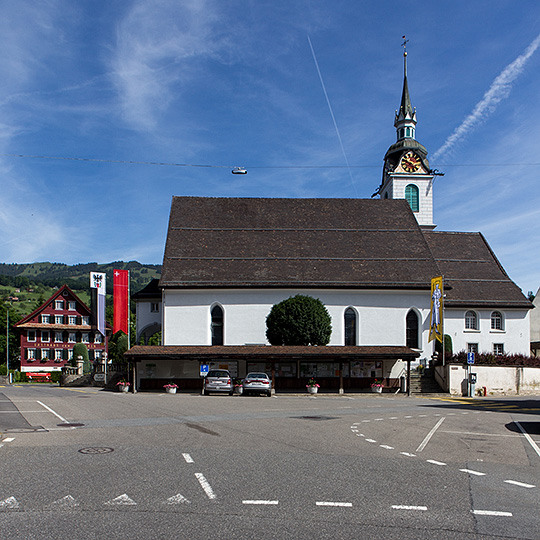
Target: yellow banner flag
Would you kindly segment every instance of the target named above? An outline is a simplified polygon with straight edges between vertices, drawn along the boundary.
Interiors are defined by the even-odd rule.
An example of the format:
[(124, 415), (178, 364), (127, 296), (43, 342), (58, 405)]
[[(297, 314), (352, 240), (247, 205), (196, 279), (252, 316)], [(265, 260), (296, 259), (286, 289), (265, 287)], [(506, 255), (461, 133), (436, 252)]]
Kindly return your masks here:
[(431, 309), (430, 320), (429, 343), (435, 339), (439, 340), (442, 344), (443, 340), (443, 296), (444, 298), (443, 289), (443, 280), (442, 276), (431, 279)]

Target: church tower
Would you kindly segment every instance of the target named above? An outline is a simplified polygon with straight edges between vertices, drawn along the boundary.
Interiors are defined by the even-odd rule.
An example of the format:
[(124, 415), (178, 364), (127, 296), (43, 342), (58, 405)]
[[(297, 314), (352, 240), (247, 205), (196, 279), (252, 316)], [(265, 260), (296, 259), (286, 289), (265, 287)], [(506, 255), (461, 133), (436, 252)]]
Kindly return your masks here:
[(416, 110), (412, 107), (409, 94), (407, 78), (407, 62), (406, 41), (404, 41), (404, 78), (401, 104), (395, 115), (394, 125), (397, 133), (397, 140), (388, 150), (385, 155), (382, 182), (374, 196), (378, 195), (384, 199), (407, 199), (420, 226), (431, 229), (435, 228), (433, 221), (433, 202), (432, 191), (434, 175), (429, 166), (426, 148), (415, 139), (416, 123)]

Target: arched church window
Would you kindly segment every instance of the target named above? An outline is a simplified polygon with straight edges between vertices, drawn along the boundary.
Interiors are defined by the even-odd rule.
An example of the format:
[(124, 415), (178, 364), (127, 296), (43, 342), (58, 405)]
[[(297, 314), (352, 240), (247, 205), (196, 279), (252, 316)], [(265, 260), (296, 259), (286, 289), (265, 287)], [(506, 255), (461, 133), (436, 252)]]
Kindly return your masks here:
[(415, 311), (411, 309), (408, 313), (406, 317), (406, 346), (411, 348), (418, 349), (419, 347), (419, 325), (418, 316)]
[(475, 312), (473, 311), (467, 311), (465, 315), (465, 329), (473, 330), (477, 330), (478, 329), (477, 320), (477, 316)]
[(223, 345), (223, 311), (221, 307), (216, 305), (211, 311), (211, 330), (212, 346), (218, 346)]
[(344, 335), (345, 346), (356, 346), (356, 315), (355, 311), (351, 308), (347, 308), (345, 311), (344, 317), (345, 337)]
[(494, 330), (504, 330), (503, 318), (502, 314), (498, 311), (495, 311), (491, 313), (491, 329)]
[(413, 184), (408, 184), (405, 189), (405, 197), (414, 213), (419, 211), (419, 190), (417, 186)]

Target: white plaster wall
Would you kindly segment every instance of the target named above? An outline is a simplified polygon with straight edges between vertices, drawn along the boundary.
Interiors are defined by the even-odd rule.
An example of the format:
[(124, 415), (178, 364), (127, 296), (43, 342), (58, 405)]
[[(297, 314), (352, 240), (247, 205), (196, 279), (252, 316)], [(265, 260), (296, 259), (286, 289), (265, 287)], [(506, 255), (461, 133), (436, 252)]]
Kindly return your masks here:
[(491, 330), (491, 317), (492, 309), (480, 310), (474, 310), (477, 314), (479, 330), (465, 330), (465, 314), (468, 309), (450, 309), (446, 308), (444, 314), (444, 332), (452, 337), (453, 347), (453, 352), (466, 351), (468, 343), (478, 343), (478, 352), (493, 352), (493, 343), (503, 343), (505, 353), (530, 355), (530, 337), (529, 310), (496, 310), (502, 313), (504, 320), (504, 331)]
[(306, 294), (320, 299), (327, 308), (332, 319), (332, 333), (330, 345), (344, 345), (344, 310), (350, 306), (357, 311), (357, 345), (404, 345), (406, 333), (406, 316), (410, 308), (414, 308), (420, 316), (422, 334), (420, 342), (423, 356), (430, 357), (434, 344), (427, 344), (429, 321), (429, 292), (404, 292), (312, 290), (254, 290), (248, 291), (215, 289), (190, 291), (165, 290), (163, 297), (163, 345), (211, 345), (210, 325), (211, 321), (210, 310), (216, 303), (224, 309), (224, 345), (266, 344), (266, 318), (273, 305), (296, 294)]
[(540, 288), (536, 293), (533, 303), (535, 307), (530, 313), (530, 341), (540, 341)]
[[(476, 392), (482, 391), (484, 386), (488, 396), (502, 394), (510, 395), (527, 394), (540, 394), (540, 367), (510, 367), (488, 366), (479, 366), (473, 365), (470, 369), (471, 372), (477, 374), (477, 382), (475, 386)], [(445, 368), (448, 369), (449, 383), (449, 393), (455, 395), (465, 395), (466, 389), (467, 369), (462, 366), (450, 365)]]
[(414, 213), (417, 220), (420, 225), (433, 225), (433, 210), (432, 187), (431, 177), (425, 178), (417, 175), (415, 176), (404, 176), (394, 177), (393, 186), (393, 199), (405, 199), (405, 189), (407, 185), (412, 184), (416, 185), (419, 189), (419, 211)]
[(162, 310), (163, 312), (161, 301), (159, 307), (159, 312), (151, 312), (151, 304), (159, 301), (157, 299), (151, 301), (141, 300), (137, 301), (136, 312), (136, 334), (138, 339), (142, 331), (149, 326), (156, 323), (161, 324)]

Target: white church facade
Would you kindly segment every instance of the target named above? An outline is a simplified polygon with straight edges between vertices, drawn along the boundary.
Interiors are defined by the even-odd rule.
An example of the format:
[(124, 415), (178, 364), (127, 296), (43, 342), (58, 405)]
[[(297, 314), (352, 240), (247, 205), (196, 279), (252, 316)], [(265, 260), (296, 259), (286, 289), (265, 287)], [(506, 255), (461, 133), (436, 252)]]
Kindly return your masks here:
[[(200, 388), (200, 364), (228, 368), (234, 376), (243, 377), (248, 371), (263, 370), (271, 375), (276, 389), (302, 389), (309, 377), (315, 377), (326, 390), (362, 391), (376, 379), (383, 379), (386, 388), (399, 389), (411, 361), (429, 361), (434, 351), (434, 342), (428, 342), (430, 318), (430, 284), (433, 277), (444, 276), (444, 333), (451, 337), (454, 351), (530, 354), (529, 311), (532, 305), (507, 275), (481, 233), (437, 232), (433, 217), (433, 179), (436, 172), (430, 169), (426, 150), (416, 139), (416, 112), (410, 104), (405, 62), (405, 73), (401, 104), (395, 118), (397, 141), (386, 151), (382, 182), (373, 199), (296, 199), (173, 197), (161, 278), (151, 291), (137, 297), (138, 341), (144, 342), (154, 330), (162, 330), (162, 346), (136, 345), (126, 354), (136, 367), (138, 389), (156, 389), (169, 380), (177, 380), (181, 388)], [(266, 339), (266, 319), (273, 305), (298, 293), (321, 299), (332, 319), (331, 342), (325, 347), (271, 347)]]

